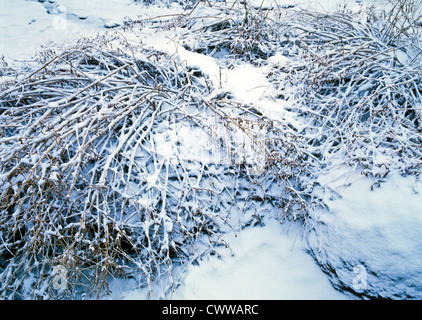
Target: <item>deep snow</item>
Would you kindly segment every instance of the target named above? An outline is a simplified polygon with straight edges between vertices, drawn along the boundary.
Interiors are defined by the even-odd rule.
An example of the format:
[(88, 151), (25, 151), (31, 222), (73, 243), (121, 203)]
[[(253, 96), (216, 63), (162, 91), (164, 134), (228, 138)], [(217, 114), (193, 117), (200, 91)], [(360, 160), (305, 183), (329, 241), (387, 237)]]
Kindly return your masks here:
[[(373, 180), (340, 163), (328, 174), (320, 177), (320, 184), (327, 187), (323, 196), (329, 210), (319, 210), (315, 212), (315, 219), (319, 222), (308, 238), (310, 247), (321, 264), (328, 270), (332, 268), (337, 271), (337, 277), (332, 279), (338, 287), (351, 287), (357, 294), (368, 292), (374, 297), (404, 298), (408, 296), (418, 299), (422, 298), (421, 286), (422, 272), (422, 239), (421, 235), (422, 225), (422, 183), (419, 177), (410, 176), (404, 177), (396, 172), (391, 172), (386, 182), (371, 190)], [(361, 283), (355, 283), (362, 276)]]
[[(274, 219), (269, 219), (264, 226), (247, 227), (238, 233), (237, 237), (232, 233), (225, 239), (230, 245), (232, 252), (228, 250), (222, 251), (221, 258), (213, 256), (197, 265), (189, 266), (181, 286), (174, 292), (173, 299), (251, 299), (264, 300), (281, 299), (285, 300), (298, 299), (348, 299), (349, 297), (334, 289), (325, 275), (315, 263), (312, 257), (304, 251), (305, 244), (300, 235), (300, 230), (294, 226), (289, 230), (288, 225), (282, 225)], [(137, 298), (135, 291), (124, 297), (127, 298)]]
[[(173, 294), (174, 299), (352, 299), (356, 297), (334, 289), (329, 279), (309, 253), (314, 255), (325, 270), (336, 269), (338, 277), (331, 279), (336, 287), (359, 293), (367, 290), (375, 294), (380, 293), (398, 297), (409, 296), (421, 298), (422, 260), (421, 250), (422, 210), (422, 183), (414, 177), (404, 177), (392, 172), (385, 183), (371, 191), (371, 179), (360, 175), (340, 162), (318, 181), (321, 185), (320, 191), (329, 208), (313, 212), (314, 223), (310, 233), (301, 233), (297, 225), (281, 225), (273, 219), (264, 219), (265, 225), (245, 228), (235, 235), (231, 232), (226, 238), (232, 249), (220, 249), (221, 257), (212, 256), (208, 259), (180, 270), (180, 285)], [(61, 0), (41, 3), (35, 0), (0, 0), (0, 24), (1, 44), (0, 53), (9, 64), (26, 63), (40, 47), (47, 48), (70, 42), (82, 36), (92, 36), (98, 33), (105, 32), (129, 18), (135, 19), (141, 16), (155, 16), (180, 12), (181, 8), (175, 4), (172, 8), (145, 7), (133, 4), (130, 0), (85, 1), (79, 0)], [(176, 54), (188, 64), (200, 69), (223, 88), (233, 94), (238, 100), (260, 105), (267, 114), (273, 117), (288, 117), (280, 108), (276, 108), (271, 100), (271, 88), (265, 76), (265, 71), (248, 64), (240, 65), (230, 70), (221, 70), (214, 59), (179, 47), (165, 37), (165, 33), (157, 34), (150, 32), (143, 40), (145, 44), (171, 54)], [(360, 2), (331, 0), (309, 1), (279, 0), (278, 5), (296, 5), (321, 11), (331, 11), (346, 3), (351, 8), (357, 9), (361, 6)], [(120, 280), (112, 283), (112, 292), (108, 298), (117, 299), (145, 299), (146, 291), (132, 287), (131, 283)], [(273, 63), (281, 64), (285, 58), (274, 56)], [(261, 5), (262, 0), (253, 0), (257, 5)], [(266, 5), (273, 5), (273, 1), (265, 1)]]

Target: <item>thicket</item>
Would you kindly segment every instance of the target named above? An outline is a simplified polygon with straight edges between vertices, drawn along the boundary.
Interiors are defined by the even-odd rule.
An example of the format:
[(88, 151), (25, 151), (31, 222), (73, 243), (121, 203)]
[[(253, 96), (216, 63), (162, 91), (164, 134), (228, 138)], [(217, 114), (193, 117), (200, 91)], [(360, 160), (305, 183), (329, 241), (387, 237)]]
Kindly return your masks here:
[(361, 169), (363, 174), (372, 176), (377, 185), (386, 177), (391, 168), (399, 169), (403, 174), (420, 174), (422, 154), (421, 143), (422, 118), (421, 113), (422, 101), (420, 28), (416, 26), (422, 18), (416, 12), (421, 12), (415, 1), (395, 1), (390, 13), (385, 16), (371, 10), (357, 18), (346, 11), (328, 15), (308, 12), (297, 16), (294, 22), (288, 24), (290, 33), (285, 42), (290, 51), (296, 49), (299, 56), (296, 64), (288, 70), (281, 70), (275, 73), (281, 74), (293, 84), (301, 87), (296, 98), (300, 101), (295, 112), (307, 122), (301, 133), (307, 141), (307, 149), (322, 163), (322, 167), (329, 167), (330, 161), (337, 155), (344, 155), (350, 164)]
[[(272, 121), (258, 116), (248, 106), (204, 98), (207, 88), (183, 67), (159, 52), (144, 52), (155, 62), (136, 60), (121, 52), (80, 42), (77, 46), (53, 56), (49, 53), (41, 67), (16, 82), (7, 85), (1, 94), (0, 175), (1, 185), (0, 226), (0, 293), (4, 298), (77, 298), (83, 293), (97, 297), (106, 291), (108, 276), (133, 277), (143, 286), (150, 288), (152, 296), (166, 296), (173, 288), (173, 282), (161, 292), (152, 292), (161, 277), (172, 277), (172, 264), (179, 260), (193, 261), (214, 250), (215, 246), (224, 245), (220, 230), (224, 225), (237, 227), (236, 212), (242, 212), (242, 223), (257, 223), (270, 206), (281, 208), (286, 216), (293, 209), (296, 215), (306, 206), (289, 180), (301, 174), (300, 156), (293, 147), (293, 136)], [(66, 269), (66, 290), (58, 290), (51, 285), (57, 275), (55, 265)], [(192, 144), (191, 138), (199, 139)]]
[[(199, 2), (188, 13), (166, 20), (167, 27), (177, 29), (187, 49), (220, 59), (223, 68), (240, 59), (258, 65), (266, 65), (270, 56), (282, 54), (289, 60), (287, 65), (273, 65), (267, 78), (278, 91), (277, 100), (295, 99), (287, 112), (296, 115), (297, 123), (267, 118), (258, 107), (237, 102), (229, 94), (211, 95), (213, 89), (203, 74), (161, 52), (138, 46), (124, 49), (113, 44), (124, 41), (123, 30), (109, 38), (85, 39), (59, 52), (52, 50), (39, 54), (39, 67), (29, 72), (18, 72), (15, 80), (3, 82), (0, 99), (0, 297), (10, 299), (79, 299), (84, 295), (98, 297), (107, 292), (108, 277), (130, 277), (149, 289), (152, 297), (168, 297), (178, 282), (171, 277), (175, 263), (192, 262), (208, 254), (218, 254), (218, 247), (225, 244), (222, 232), (261, 222), (262, 215), (276, 213), (281, 221), (300, 220), (306, 224), (309, 210), (322, 202), (312, 191), (314, 178), (324, 170), (329, 170), (332, 158), (341, 156), (380, 183), (393, 165), (405, 174), (419, 174), (422, 161), (420, 19), (416, 2), (398, 0), (387, 16), (370, 9), (364, 16), (345, 11), (327, 14), (282, 7), (251, 7), (247, 1)], [(207, 6), (220, 10), (211, 24), (200, 22)], [(60, 270), (58, 266), (66, 269), (66, 290), (53, 285)], [(147, 22), (132, 21), (123, 27), (140, 33)], [(156, 287), (162, 279), (170, 279), (163, 286)], [(10, 67), (2, 73), (10, 78)], [(136, 50), (143, 58), (133, 55)]]

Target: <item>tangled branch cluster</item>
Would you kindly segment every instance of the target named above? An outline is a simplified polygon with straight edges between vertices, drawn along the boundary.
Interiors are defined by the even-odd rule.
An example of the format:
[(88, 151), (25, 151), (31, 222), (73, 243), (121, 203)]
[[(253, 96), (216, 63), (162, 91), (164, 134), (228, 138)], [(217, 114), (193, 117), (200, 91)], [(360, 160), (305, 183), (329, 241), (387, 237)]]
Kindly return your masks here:
[[(58, 53), (52, 50), (42, 54), (39, 68), (1, 85), (0, 103), (0, 298), (80, 298), (82, 293), (99, 297), (107, 291), (108, 276), (133, 277), (155, 297), (167, 297), (178, 283), (172, 276), (174, 262), (193, 261), (225, 244), (222, 231), (260, 222), (263, 214), (277, 211), (281, 219), (308, 219), (308, 209), (322, 200), (312, 194), (312, 179), (330, 166), (333, 157), (340, 155), (380, 181), (388, 174), (390, 166), (398, 166), (404, 174), (419, 173), (422, 162), (420, 52), (416, 32), (410, 33), (407, 20), (403, 18), (404, 5), (384, 20), (395, 24), (388, 27), (371, 16), (364, 23), (351, 14), (321, 14), (282, 8), (254, 8), (240, 1), (216, 5), (216, 22), (200, 25), (199, 18), (189, 14), (169, 22), (173, 28), (182, 28), (181, 39), (190, 50), (213, 56), (223, 55), (265, 65), (269, 56), (279, 54), (285, 56), (286, 64), (274, 64), (267, 78), (278, 91), (277, 100), (295, 100), (281, 105), (297, 117), (294, 124), (268, 118), (254, 107), (236, 102), (228, 95), (209, 94), (212, 90), (202, 74), (160, 52), (138, 47), (123, 52), (106, 39), (87, 40)], [(67, 270), (67, 286), (65, 290), (52, 286), (57, 270)], [(156, 292), (158, 283), (163, 277), (171, 280)], [(12, 75), (15, 71), (3, 68), (2, 74)], [(200, 27), (200, 39), (194, 29)]]
[[(4, 298), (78, 298), (82, 292), (98, 296), (107, 291), (108, 276), (133, 277), (158, 296), (167, 296), (177, 283), (173, 281), (160, 292), (154, 292), (157, 281), (164, 276), (172, 278), (173, 262), (179, 260), (193, 261), (224, 243), (219, 231), (223, 228), (259, 222), (261, 214), (275, 206), (283, 209), (280, 216), (304, 215), (304, 201), (291, 183), (291, 178), (301, 169), (299, 156), (293, 147), (294, 137), (275, 123), (260, 117), (245, 106), (233, 102), (204, 99), (205, 89), (193, 74), (164, 54), (144, 50), (145, 59), (136, 59), (117, 50), (82, 42), (78, 46), (57, 54), (50, 52), (38, 69), (7, 85), (0, 96), (0, 296)], [(52, 287), (57, 265), (67, 270), (67, 289), (62, 291)]]
[[(294, 18), (282, 25), (287, 31), (284, 36), (283, 46), (285, 55), (292, 58), (290, 65), (275, 68), (272, 82), (278, 86), (282, 95), (287, 83), (298, 88), (294, 110), (304, 121), (301, 134), (307, 142), (307, 149), (313, 156), (320, 169), (329, 168), (330, 161), (339, 155), (344, 156), (349, 164), (360, 167), (364, 174), (374, 176), (376, 183), (382, 182), (392, 167), (398, 168), (403, 174), (419, 174), (422, 163), (422, 93), (421, 70), (418, 58), (421, 49), (414, 40), (415, 34), (408, 34), (397, 26), (385, 27), (397, 20), (381, 23), (369, 14), (365, 22), (350, 13), (321, 14), (312, 12), (303, 12), (300, 15), (294, 12)], [(386, 29), (391, 33), (388, 37)], [(383, 29), (377, 28), (381, 24)]]

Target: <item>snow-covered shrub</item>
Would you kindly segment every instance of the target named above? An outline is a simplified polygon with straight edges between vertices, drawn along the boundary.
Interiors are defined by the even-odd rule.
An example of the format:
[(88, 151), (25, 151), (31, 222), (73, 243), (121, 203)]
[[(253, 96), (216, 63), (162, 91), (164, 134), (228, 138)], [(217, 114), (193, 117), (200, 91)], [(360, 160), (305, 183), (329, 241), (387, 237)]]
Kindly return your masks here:
[[(220, 231), (259, 222), (261, 215), (278, 208), (281, 219), (306, 218), (306, 203), (297, 184), (304, 167), (294, 134), (286, 125), (266, 118), (249, 106), (218, 98), (209, 98), (208, 88), (199, 77), (164, 53), (135, 48), (142, 56), (134, 57), (112, 47), (112, 43), (104, 38), (83, 41), (59, 53), (52, 50), (40, 55), (40, 67), (20, 76), (16, 81), (4, 84), (0, 100), (0, 297), (20, 299), (80, 298), (82, 293), (97, 297), (107, 291), (107, 276), (133, 277), (143, 286), (151, 289), (151, 297), (166, 297), (176, 284), (171, 275), (174, 261), (194, 261), (224, 243)], [(170, 283), (155, 293), (156, 284), (162, 276), (170, 277)]]
[(275, 32), (271, 26), (272, 20), (270, 17), (274, 18), (274, 11), (266, 7), (258, 6), (254, 6), (248, 1), (234, 1), (225, 3), (213, 2), (209, 21), (205, 23), (200, 19), (192, 19), (190, 28), (197, 32), (192, 32), (188, 31), (182, 34), (182, 38), (189, 50), (209, 55), (218, 58), (223, 61), (231, 58), (237, 62), (246, 61), (256, 64), (266, 59), (275, 53), (278, 45), (277, 40), (278, 32)]
[(387, 9), (381, 13), (381, 17), (378, 20), (377, 16), (372, 13), (372, 18), (376, 24), (378, 37), (385, 43), (388, 45), (396, 45), (400, 42), (403, 48), (404, 41), (407, 45), (406, 52), (410, 49), (419, 51), (420, 39), (420, 28), (422, 25), (422, 4), (420, 1), (412, 0), (385, 0), (385, 2)]
[[(330, 14), (300, 11), (292, 13), (291, 18), (280, 22), (280, 29), (289, 27), (283, 38), (284, 56), (289, 60), (284, 66), (274, 68), (270, 80), (279, 87), (280, 97), (291, 89), (296, 88), (295, 102), (289, 110), (297, 113), (303, 124), (299, 131), (310, 157), (304, 160), (310, 162), (317, 182), (324, 186), (315, 190), (321, 194), (327, 208), (310, 215), (308, 220), (310, 252), (338, 289), (364, 299), (418, 299), (420, 295), (420, 259), (418, 255), (420, 210), (409, 204), (419, 203), (416, 186), (421, 172), (422, 162), (422, 98), (420, 28), (412, 6), (420, 3), (412, 1), (394, 1), (395, 8), (385, 15), (373, 11), (356, 14), (340, 12)], [(359, 173), (372, 178), (358, 180)], [(369, 191), (375, 186), (381, 187), (374, 192)], [(397, 172), (408, 178), (398, 177)]]
[(363, 173), (372, 175), (378, 183), (387, 175), (391, 166), (395, 166), (405, 174), (419, 174), (422, 164), (421, 133), (422, 117), (421, 113), (422, 95), (421, 67), (418, 56), (421, 48), (416, 40), (405, 32), (389, 32), (390, 36), (386, 39), (386, 31), (376, 27), (381, 24), (385, 27), (387, 21), (380, 22), (368, 14), (363, 21), (362, 15), (338, 12), (331, 14), (323, 14), (311, 12), (304, 12), (300, 14), (294, 13), (294, 19), (282, 22), (283, 27), (290, 26), (283, 40), (286, 56), (293, 57), (290, 67), (275, 69), (272, 78), (273, 83), (279, 83), (281, 95), (287, 82), (298, 88), (294, 110), (306, 122), (301, 133), (308, 144), (307, 150), (317, 159), (323, 170), (335, 157), (340, 155), (346, 158), (348, 163), (362, 168)]
[(170, 5), (174, 3), (186, 6), (190, 6), (198, 2), (200, 2), (203, 0), (131, 0), (134, 2), (141, 3), (149, 5), (159, 5), (163, 4), (164, 5)]
[[(186, 50), (218, 58), (218, 63), (227, 68), (238, 62), (271, 67), (267, 80), (279, 91), (273, 101), (290, 100), (279, 105), (296, 118), (292, 122), (271, 119), (256, 106), (236, 102), (230, 94), (214, 87), (204, 73), (167, 54), (142, 47), (112, 47), (122, 38), (85, 40), (63, 51), (49, 50), (41, 53), (37, 69), (23, 73), (2, 64), (0, 71), (8, 80), (0, 85), (0, 298), (80, 298), (83, 293), (97, 297), (107, 291), (108, 276), (135, 278), (142, 287), (149, 288), (152, 297), (167, 297), (178, 282), (171, 277), (175, 262), (194, 261), (224, 245), (223, 232), (260, 222), (263, 214), (278, 214), (280, 219), (300, 219), (307, 222), (309, 210), (322, 201), (314, 191), (315, 178), (338, 156), (380, 181), (395, 165), (405, 173), (418, 173), (421, 165), (421, 111), (420, 52), (418, 24), (402, 14), (417, 11), (404, 0), (388, 15), (383, 17), (374, 12), (358, 16), (349, 13), (321, 14), (291, 8), (254, 6), (251, 1), (189, 1), (188, 12), (154, 21), (156, 30), (174, 31), (175, 41)], [(138, 23), (143, 27), (148, 21), (129, 21), (125, 28), (134, 32)], [(155, 285), (165, 278), (171, 279), (160, 288)]]

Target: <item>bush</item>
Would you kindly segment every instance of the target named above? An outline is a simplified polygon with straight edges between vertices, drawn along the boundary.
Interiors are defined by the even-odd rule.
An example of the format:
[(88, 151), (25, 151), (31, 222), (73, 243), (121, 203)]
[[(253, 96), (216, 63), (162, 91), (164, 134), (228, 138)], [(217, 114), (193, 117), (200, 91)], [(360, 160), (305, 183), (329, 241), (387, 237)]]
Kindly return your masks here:
[[(15, 74), (17, 79), (2, 83), (0, 101), (0, 297), (11, 299), (29, 299), (80, 298), (85, 294), (100, 298), (106, 291), (109, 276), (135, 278), (139, 286), (148, 288), (152, 298), (167, 298), (178, 283), (172, 276), (175, 263), (192, 262), (208, 254), (216, 254), (217, 247), (225, 244), (222, 232), (261, 222), (262, 215), (275, 213), (281, 221), (298, 220), (306, 223), (311, 209), (323, 202), (313, 191), (316, 177), (338, 156), (379, 182), (388, 174), (390, 166), (396, 166), (405, 174), (419, 174), (422, 160), (420, 54), (418, 30), (405, 13), (415, 8), (400, 0), (391, 15), (383, 17), (374, 12), (368, 12), (365, 21), (350, 13), (323, 14), (286, 8), (256, 8), (242, 1), (212, 7), (217, 14), (210, 25), (190, 14), (178, 16), (167, 23), (178, 30), (181, 42), (190, 50), (221, 57), (223, 63), (238, 59), (261, 65), (269, 64), (267, 57), (280, 54), (286, 57), (286, 65), (272, 64), (267, 77), (278, 91), (275, 99), (291, 101), (282, 106), (296, 121), (270, 119), (254, 106), (238, 103), (228, 94), (217, 94), (201, 73), (161, 52), (148, 50), (140, 45), (131, 48), (121, 36), (82, 40), (75, 45), (60, 51), (50, 50), (40, 54), (38, 68), (24, 73), (3, 65), (1, 72), (10, 80)], [(134, 21), (124, 27), (132, 30), (138, 22)], [(123, 50), (115, 44), (120, 42), (128, 46)], [(65, 280), (65, 291), (57, 280)], [(169, 282), (156, 287), (166, 277)]]
[[(151, 297), (167, 297), (177, 284), (172, 277), (173, 263), (195, 260), (225, 244), (221, 236), (222, 230), (258, 223), (265, 212), (275, 207), (281, 208), (280, 218), (298, 218), (306, 216), (305, 203), (292, 181), (303, 170), (299, 154), (295, 149), (295, 139), (282, 125), (261, 116), (248, 106), (219, 99), (206, 99), (209, 90), (198, 77), (166, 55), (136, 47), (147, 59), (137, 59), (111, 47), (111, 40), (97, 39), (82, 42), (61, 52), (50, 51), (42, 54), (38, 70), (20, 76), (17, 81), (6, 84), (0, 96), (0, 236), (0, 296), (10, 299), (29, 298), (33, 299), (80, 298), (83, 293), (96, 298), (107, 292), (107, 281), (109, 276), (135, 278), (141, 287), (149, 288)], [(170, 282), (157, 289), (156, 283), (165, 276), (170, 278)], [(65, 269), (66, 291), (57, 282), (63, 275)]]
[[(281, 95), (286, 82), (297, 89), (295, 106), (290, 111), (297, 112), (299, 118), (304, 119), (304, 125), (300, 133), (306, 141), (308, 151), (315, 157), (318, 170), (328, 168), (335, 157), (341, 156), (351, 165), (359, 167), (364, 174), (373, 176), (378, 184), (388, 173), (391, 167), (396, 167), (404, 174), (419, 174), (421, 167), (421, 130), (422, 118), (421, 114), (422, 96), (421, 67), (419, 54), (421, 50), (416, 33), (408, 33), (404, 23), (411, 24), (404, 15), (407, 11), (400, 7), (385, 20), (374, 12), (367, 13), (363, 22), (359, 15), (348, 12), (338, 12), (331, 14), (323, 14), (312, 12), (294, 13), (294, 20), (291, 15), (288, 21), (281, 22), (281, 28), (287, 30), (283, 43), (287, 53), (295, 62), (288, 67), (275, 69), (272, 82), (279, 85)], [(284, 79), (283, 84), (277, 79)]]

